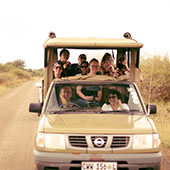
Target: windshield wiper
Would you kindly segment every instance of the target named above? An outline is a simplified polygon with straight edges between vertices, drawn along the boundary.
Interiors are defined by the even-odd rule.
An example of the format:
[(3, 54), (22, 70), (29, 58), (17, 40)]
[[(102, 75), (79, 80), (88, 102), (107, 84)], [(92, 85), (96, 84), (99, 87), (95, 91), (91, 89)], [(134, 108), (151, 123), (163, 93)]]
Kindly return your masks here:
[(73, 112), (78, 110), (78, 108), (67, 108), (60, 110), (53, 109), (46, 111), (50, 114), (53, 114), (60, 113), (58, 114), (66, 112), (71, 112), (69, 111)]
[(122, 113), (126, 112), (130, 112), (126, 110), (114, 110), (112, 111), (101, 111), (97, 112), (100, 114), (107, 113), (121, 113), (122, 111)]
[(97, 112), (100, 114), (107, 113), (109, 114), (110, 113), (118, 113), (129, 114), (142, 113), (144, 113), (142, 111), (138, 110), (114, 110), (112, 111), (101, 111)]

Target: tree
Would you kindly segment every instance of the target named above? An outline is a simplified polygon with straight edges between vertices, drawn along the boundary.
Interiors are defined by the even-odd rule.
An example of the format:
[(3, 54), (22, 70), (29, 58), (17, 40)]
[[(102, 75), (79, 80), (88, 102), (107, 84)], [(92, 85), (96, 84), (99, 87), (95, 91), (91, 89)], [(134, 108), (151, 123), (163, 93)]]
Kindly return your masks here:
[(24, 69), (25, 65), (25, 61), (21, 60), (22, 59), (18, 59), (14, 61), (13, 60), (12, 65), (17, 68)]
[(143, 87), (142, 85), (141, 91), (146, 100), (148, 98), (150, 98), (151, 101), (160, 101), (162, 100), (166, 102), (169, 100), (170, 100), (170, 70), (170, 60), (168, 55), (162, 56), (158, 55), (150, 58), (144, 59), (141, 62), (141, 66), (142, 74), (144, 78)]

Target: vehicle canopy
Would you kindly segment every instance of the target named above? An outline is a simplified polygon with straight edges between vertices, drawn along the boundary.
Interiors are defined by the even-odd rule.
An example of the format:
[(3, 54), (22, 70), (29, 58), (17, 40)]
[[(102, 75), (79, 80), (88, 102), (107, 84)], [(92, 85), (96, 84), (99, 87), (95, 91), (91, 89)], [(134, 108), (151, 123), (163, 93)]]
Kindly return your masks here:
[(126, 38), (115, 39), (117, 38), (51, 38), (47, 40), (44, 44), (45, 53), (44, 60), (44, 69), (45, 67), (44, 74), (44, 97), (46, 94), (48, 89), (51, 82), (53, 78), (53, 74), (52, 65), (54, 62), (59, 60), (59, 50), (65, 48), (69, 50), (94, 50), (92, 51), (101, 50), (108, 50), (112, 51), (112, 55), (115, 55), (114, 52), (116, 49), (116, 61), (118, 61), (118, 59), (122, 57), (126, 58), (128, 64), (130, 69), (130, 81), (135, 82), (136, 78), (136, 76), (135, 72), (136, 68), (139, 68), (139, 60), (140, 48), (143, 47), (143, 43), (138, 43), (136, 40), (132, 39), (131, 35), (129, 33), (125, 33), (124, 36)]

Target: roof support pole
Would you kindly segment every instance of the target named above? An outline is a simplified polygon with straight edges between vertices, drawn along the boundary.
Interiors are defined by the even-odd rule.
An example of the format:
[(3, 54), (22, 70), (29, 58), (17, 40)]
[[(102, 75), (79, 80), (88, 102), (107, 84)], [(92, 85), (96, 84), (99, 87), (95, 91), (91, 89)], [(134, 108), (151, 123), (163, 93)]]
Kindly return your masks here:
[(136, 73), (135, 75), (136, 69), (135, 67), (136, 63), (137, 49), (131, 49), (131, 57), (130, 70), (130, 80), (131, 82), (135, 82), (136, 78)]

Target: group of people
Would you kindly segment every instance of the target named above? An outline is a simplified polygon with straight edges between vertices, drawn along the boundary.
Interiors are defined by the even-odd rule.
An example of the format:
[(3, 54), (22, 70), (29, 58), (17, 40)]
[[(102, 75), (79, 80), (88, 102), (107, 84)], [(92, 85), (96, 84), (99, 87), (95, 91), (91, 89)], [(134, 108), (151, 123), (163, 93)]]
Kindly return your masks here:
[(68, 61), (70, 54), (68, 50), (66, 49), (62, 49), (60, 52), (60, 60), (55, 62), (52, 67), (54, 74), (54, 78), (58, 78), (71, 76), (78, 75), (106, 75), (111, 76), (117, 78), (121, 75), (128, 75), (128, 74), (130, 71), (126, 62), (124, 58), (123, 57), (118, 60), (117, 68), (116, 65), (114, 63), (114, 59), (111, 54), (107, 53), (105, 53), (102, 59), (100, 65), (99, 62), (96, 58), (91, 59), (89, 63), (88, 64), (87, 58), (85, 54), (80, 54), (78, 58), (78, 63), (74, 64), (72, 64)]
[[(106, 98), (105, 102), (102, 106), (101, 109), (104, 111), (124, 110), (129, 110), (129, 108), (127, 104), (121, 102), (120, 97), (120, 93), (118, 91), (113, 89), (109, 89), (108, 94)], [(65, 86), (60, 89), (59, 97), (59, 101), (60, 105), (62, 105), (67, 108), (73, 107), (74, 105), (71, 100), (72, 96), (72, 90), (70, 86)], [(93, 99), (89, 98), (93, 96), (89, 96), (86, 98), (84, 97), (80, 95), (80, 97), (82, 97), (82, 101), (78, 100), (78, 104), (80, 104), (80, 107), (83, 101), (85, 102), (82, 104), (87, 104), (87, 100), (88, 101)], [(98, 95), (95, 100), (98, 101), (101, 99), (101, 95), (102, 95), (101, 91), (99, 91)], [(76, 103), (75, 106), (77, 105)]]

